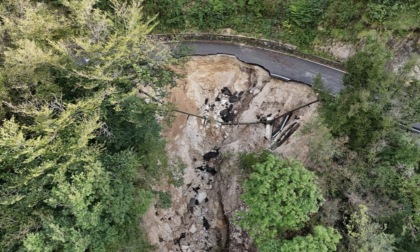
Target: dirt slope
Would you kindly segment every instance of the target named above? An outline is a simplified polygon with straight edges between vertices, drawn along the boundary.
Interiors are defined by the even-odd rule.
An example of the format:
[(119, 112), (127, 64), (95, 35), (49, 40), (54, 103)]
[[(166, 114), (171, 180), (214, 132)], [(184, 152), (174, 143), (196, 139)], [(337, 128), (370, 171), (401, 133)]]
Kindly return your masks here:
[[(232, 223), (236, 210), (245, 208), (240, 199), (240, 182), (243, 178), (237, 164), (237, 153), (269, 148), (272, 143), (265, 138), (267, 127), (263, 124), (237, 125), (224, 125), (220, 122), (236, 123), (241, 122), (252, 122), (262, 120), (267, 116), (280, 114), (317, 99), (311, 88), (300, 84), (271, 79), (268, 73), (259, 67), (245, 64), (233, 57), (217, 55), (219, 56), (193, 57), (183, 66), (176, 70), (185, 76), (171, 92), (170, 101), (180, 110), (207, 117), (204, 119), (177, 113), (172, 126), (164, 133), (168, 142), (167, 149), (174, 166), (182, 164), (186, 168), (182, 171), (183, 183), (178, 187), (165, 183), (155, 189), (169, 192), (172, 197), (172, 206), (168, 209), (160, 209), (155, 206), (150, 208), (143, 220), (150, 239), (158, 248), (157, 251), (219, 251), (223, 249), (230, 251), (252, 251), (248, 236)], [(301, 136), (298, 129), (286, 142), (272, 151), (282, 155), (305, 160), (307, 153), (306, 140)], [(315, 104), (292, 114), (286, 126), (296, 122), (303, 126), (315, 111)], [(276, 121), (274, 127), (282, 122)]]

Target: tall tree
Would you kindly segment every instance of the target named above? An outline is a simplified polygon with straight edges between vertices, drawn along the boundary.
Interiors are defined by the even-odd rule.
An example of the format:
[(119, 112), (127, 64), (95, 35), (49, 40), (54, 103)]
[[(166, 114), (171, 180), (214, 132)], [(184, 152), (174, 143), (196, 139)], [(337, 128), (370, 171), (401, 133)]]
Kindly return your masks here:
[[(109, 13), (97, 8), (97, 0), (67, 0), (50, 2), (23, 0), (18, 1), (6, 0), (0, 3), (0, 14), (2, 25), (0, 29), (1, 48), (0, 55), (0, 96), (3, 100), (0, 113), (1, 126), (0, 135), (0, 246), (7, 251), (114, 251), (126, 247), (136, 251), (144, 251), (148, 249), (141, 241), (138, 228), (140, 215), (148, 206), (152, 197), (150, 183), (163, 163), (163, 143), (160, 137), (157, 117), (164, 110), (137, 98), (136, 87), (148, 85), (158, 93), (165, 86), (172, 83), (172, 74), (165, 65), (171, 61), (169, 50), (163, 45), (150, 40), (146, 36), (153, 27), (153, 20), (142, 17), (140, 1), (110, 1)], [(129, 136), (137, 136), (136, 142)]]
[(146, 76), (154, 75), (152, 71), (161, 68), (168, 62), (169, 51), (166, 47), (147, 38), (146, 35), (151, 31), (153, 19), (144, 19), (139, 1), (128, 4), (123, 1), (110, 1), (112, 8), (112, 13), (105, 12), (95, 7), (96, 0), (71, 1), (60, 1), (60, 6), (52, 6), (42, 2), (22, 1), (17, 2), (7, 0), (2, 3), (1, 13), (3, 24), (1, 31), (5, 47), (3, 59), (4, 65), (1, 72), (4, 85), (11, 95), (9, 99), (49, 99), (53, 96), (62, 93), (66, 98), (81, 97), (98, 89), (111, 85), (118, 85), (123, 87), (130, 83), (131, 87), (137, 84), (159, 84), (159, 82), (150, 78), (143, 80)]
[(241, 219), (240, 223), (243, 228), (249, 232), (250, 236), (256, 240), (257, 244), (262, 243), (266, 240), (274, 239), (290, 230), (299, 230), (309, 218), (309, 215), (318, 211), (319, 206), (323, 199), (319, 189), (316, 184), (314, 174), (306, 169), (297, 161), (279, 159), (270, 154), (263, 163), (258, 163), (254, 165), (252, 174), (243, 184), (244, 191), (242, 198), (249, 207), (248, 211), (241, 214)]
[(394, 124), (389, 114), (392, 90), (395, 90), (395, 76), (386, 70), (386, 65), (388, 56), (383, 47), (376, 44), (353, 56), (347, 64), (347, 73), (344, 77), (343, 81), (345, 88), (336, 99), (331, 99), (321, 110), (326, 122), (331, 128), (334, 135), (348, 137), (349, 146), (353, 149), (361, 151), (365, 149), (384, 135)]

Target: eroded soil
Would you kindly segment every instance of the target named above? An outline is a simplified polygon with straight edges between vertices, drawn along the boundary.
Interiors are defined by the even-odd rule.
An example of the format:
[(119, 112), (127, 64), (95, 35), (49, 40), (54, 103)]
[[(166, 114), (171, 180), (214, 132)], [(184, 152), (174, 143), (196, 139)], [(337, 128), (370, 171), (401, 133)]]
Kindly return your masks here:
[[(252, 251), (253, 249), (245, 232), (232, 223), (236, 212), (246, 207), (240, 200), (242, 173), (237, 161), (238, 153), (270, 148), (272, 141), (266, 139), (266, 125), (262, 123), (243, 125), (223, 125), (223, 123), (256, 122), (284, 113), (316, 99), (315, 95), (310, 87), (301, 84), (272, 79), (263, 68), (242, 63), (233, 57), (219, 55), (217, 56), (193, 57), (183, 66), (175, 69), (185, 76), (171, 92), (169, 99), (177, 109), (193, 114), (202, 116), (206, 119), (184, 114), (176, 113), (174, 122), (165, 132), (168, 153), (174, 167), (181, 165), (183, 169), (179, 175), (183, 177), (183, 183), (177, 187), (166, 182), (155, 189), (171, 193), (173, 203), (169, 209), (160, 209), (155, 206), (151, 207), (144, 217), (143, 222), (151, 242), (157, 246), (157, 251), (230, 251)], [(299, 131), (315, 111), (316, 104), (304, 108), (290, 115), (285, 127), (294, 123), (300, 125), (299, 129), (277, 148), (271, 151), (283, 156), (305, 160), (308, 152), (306, 144), (307, 140)], [(274, 122), (274, 129), (280, 126), (282, 118)]]

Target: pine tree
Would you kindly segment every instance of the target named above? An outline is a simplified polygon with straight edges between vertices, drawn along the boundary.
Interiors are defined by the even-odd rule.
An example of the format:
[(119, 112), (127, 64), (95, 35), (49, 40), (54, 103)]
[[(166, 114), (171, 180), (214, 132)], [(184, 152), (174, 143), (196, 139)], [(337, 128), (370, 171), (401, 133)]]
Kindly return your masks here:
[[(143, 85), (149, 85), (157, 92), (173, 81), (173, 74), (165, 66), (172, 61), (168, 48), (151, 40), (146, 36), (153, 27), (153, 18), (147, 19), (142, 16), (140, 2), (110, 1), (109, 12), (98, 9), (96, 0), (33, 1), (25, 0), (5, 0), (0, 3), (0, 14), (2, 25), (0, 29), (0, 61), (0, 96), (2, 103), (0, 114), (0, 247), (7, 251), (115, 251), (129, 247), (136, 251), (148, 250), (138, 229), (140, 216), (148, 207), (152, 198), (150, 184), (164, 164), (163, 148), (157, 116), (163, 113), (165, 109), (152, 104), (148, 104), (136, 95), (136, 87)], [(135, 142), (130, 136), (138, 137)]]

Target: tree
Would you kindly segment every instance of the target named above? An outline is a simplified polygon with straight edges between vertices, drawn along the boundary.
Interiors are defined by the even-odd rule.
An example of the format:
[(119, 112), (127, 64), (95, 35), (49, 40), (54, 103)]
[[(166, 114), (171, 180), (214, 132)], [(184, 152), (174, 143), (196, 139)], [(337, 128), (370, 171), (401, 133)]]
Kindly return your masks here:
[[(62, 209), (64, 217), (71, 218), (66, 222), (73, 222), (74, 227), (83, 229), (98, 221), (103, 207), (101, 203), (93, 204), (95, 200), (95, 191), (100, 190), (108, 191), (106, 185), (107, 178), (99, 163), (95, 161), (98, 152), (93, 148), (87, 147), (87, 142), (94, 137), (93, 132), (99, 127), (97, 114), (98, 100), (94, 103), (90, 102), (69, 106), (56, 120), (54, 111), (46, 106), (40, 108), (26, 107), (19, 110), (24, 116), (32, 119), (37, 122), (33, 125), (21, 127), (14, 119), (4, 121), (4, 126), (1, 131), (1, 153), (2, 181), (2, 212), (9, 225), (2, 225), (5, 235), (2, 240), (2, 247), (12, 249), (20, 239), (25, 240), (28, 250), (38, 250), (29, 245), (28, 238), (40, 245), (46, 245), (46, 250), (53, 250), (55, 242), (66, 243), (68, 238), (78, 242), (70, 245), (67, 249), (73, 248), (80, 251), (86, 248), (86, 237), (82, 240), (71, 235), (71, 230), (65, 230), (65, 220), (54, 214), (55, 209)], [(45, 238), (50, 237), (52, 242), (47, 245)], [(56, 234), (51, 236), (45, 235), (45, 231)], [(105, 177), (100, 183), (94, 183), (101, 177)], [(78, 120), (73, 119), (76, 113), (80, 115)], [(93, 211), (86, 211), (89, 206)]]
[(420, 226), (420, 187), (419, 189), (420, 181), (420, 174), (414, 174), (411, 176), (402, 183), (402, 187), (401, 190), (412, 203), (412, 217), (414, 225), (414, 227), (417, 227), (417, 235), (419, 236), (418, 226), (419, 228)]
[[(173, 76), (166, 66), (171, 61), (168, 48), (146, 37), (153, 27), (152, 19), (143, 19), (140, 2), (110, 1), (111, 11), (106, 12), (96, 7), (97, 0), (32, 1), (28, 0), (17, 1), (5, 0), (0, 3), (0, 14), (2, 25), (0, 29), (1, 48), (0, 55), (0, 95), (2, 99), (0, 138), (0, 247), (7, 251), (117, 251), (128, 246), (135, 251), (144, 251), (148, 249), (138, 227), (140, 217), (150, 204), (153, 196), (149, 182), (158, 177), (157, 169), (162, 168), (164, 157), (156, 157), (163, 152), (163, 142), (160, 137), (157, 116), (163, 114), (164, 107), (160, 108), (149, 104), (137, 97), (136, 87), (147, 85), (158, 92), (171, 83)], [(126, 142), (117, 144), (117, 139)], [(130, 136), (138, 137), (135, 142)]]
[[(348, 63), (348, 72), (344, 78), (345, 90), (335, 98), (321, 96), (326, 102), (320, 109), (325, 125), (331, 128), (331, 132), (336, 139), (342, 137), (348, 141), (348, 147), (357, 152), (352, 154), (347, 151), (347, 162), (337, 162), (342, 172), (336, 174), (348, 174), (332, 182), (330, 188), (336, 185), (344, 185), (350, 182), (350, 186), (342, 186), (338, 195), (360, 195), (359, 200), (372, 205), (371, 210), (379, 216), (381, 223), (387, 223), (390, 227), (389, 231), (397, 238), (399, 249), (416, 246), (418, 242), (418, 230), (415, 226), (418, 209), (418, 200), (416, 196), (418, 180), (416, 178), (419, 167), (419, 147), (417, 138), (401, 128), (401, 124), (411, 127), (412, 123), (420, 120), (419, 111), (420, 98), (417, 94), (420, 86), (418, 81), (413, 78), (412, 70), (418, 60), (415, 56), (402, 68), (395, 70), (389, 68), (389, 56), (384, 45), (369, 42), (365, 49), (354, 56)], [(375, 236), (372, 240), (362, 242), (365, 250), (376, 247), (392, 250), (393, 243), (389, 237), (384, 234)], [(381, 229), (380, 224), (369, 224), (369, 229)]]
[(302, 133), (306, 135), (310, 135), (306, 143), (309, 148), (309, 156), (313, 167), (324, 169), (330, 169), (328, 164), (331, 163), (333, 156), (339, 151), (332, 135), (330, 131), (322, 120), (319, 116), (312, 118), (309, 123), (303, 127)]
[(113, 9), (112, 14), (101, 10), (94, 7), (98, 0), (68, 1), (60, 1), (58, 8), (42, 2), (23, 1), (19, 2), (8, 0), (2, 3), (2, 20), (4, 24), (0, 30), (3, 38), (3, 42), (6, 46), (3, 57), (4, 65), (1, 72), (4, 85), (8, 89), (10, 96), (9, 102), (16, 102), (22, 99), (53, 99), (54, 95), (63, 94), (65, 99), (83, 97), (112, 84), (122, 88), (129, 86), (129, 91), (137, 84), (154, 84), (157, 89), (159, 81), (144, 77), (153, 76), (158, 69), (164, 70), (164, 66), (170, 62), (169, 52), (168, 48), (145, 37), (153, 28), (153, 19), (145, 19), (142, 14), (140, 3), (134, 1), (130, 4), (118, 0), (109, 1)]
[(117, 240), (126, 235), (127, 228), (133, 232), (131, 223), (134, 216), (145, 211), (150, 202), (152, 195), (147, 190), (133, 186), (139, 178), (138, 168), (140, 164), (136, 155), (127, 151), (107, 156), (101, 161), (101, 146), (89, 144), (100, 127), (99, 116), (99, 106), (103, 98), (100, 96), (73, 104), (65, 104), (63, 110), (58, 113), (46, 105), (39, 108), (33, 107), (22, 107), (19, 112), (37, 123), (27, 126), (20, 126), (14, 118), (5, 121), (0, 132), (0, 160), (2, 187), (2, 193), (0, 209), (2, 213), (1, 224), (1, 247), (11, 251), (23, 245), (28, 251), (53, 251), (57, 250), (74, 251), (103, 251), (121, 241)]
[(349, 222), (347, 226), (349, 241), (349, 251), (367, 252), (371, 251), (373, 252), (394, 251), (395, 247), (392, 245), (396, 242), (394, 235), (390, 234), (387, 234), (383, 232), (385, 228), (380, 225), (376, 223), (371, 222), (370, 218), (367, 212), (368, 208), (364, 205), (360, 205), (358, 210), (351, 215)]
[(380, 139), (384, 138), (394, 131), (398, 131), (400, 127), (400, 123), (410, 127), (415, 122), (420, 120), (420, 98), (417, 94), (420, 89), (420, 82), (413, 77), (412, 72), (413, 68), (418, 61), (417, 58), (412, 58), (404, 67), (394, 72), (387, 66), (390, 56), (383, 44), (377, 43), (373, 43), (367, 45), (363, 51), (359, 52), (348, 61), (347, 66), (348, 73), (344, 76), (343, 82), (345, 89), (334, 99), (323, 96), (327, 102), (320, 110), (323, 117), (331, 128), (332, 132), (335, 136), (343, 136), (348, 137), (350, 148), (357, 151), (363, 151), (370, 147)]
[(420, 122), (420, 97), (416, 94), (420, 93), (420, 80), (415, 77), (415, 71), (419, 71), (420, 59), (418, 55), (413, 55), (407, 62), (404, 66), (400, 68), (396, 74), (396, 80), (398, 84), (395, 90), (392, 95), (392, 106), (391, 113), (392, 117), (399, 122), (409, 127), (414, 123)]
[(150, 185), (160, 177), (159, 174), (162, 168), (166, 166), (166, 155), (164, 147), (165, 143), (160, 134), (162, 128), (161, 123), (156, 120), (157, 116), (163, 116), (167, 115), (167, 110), (165, 110), (165, 106), (161, 106), (154, 103), (147, 102), (134, 95), (127, 96), (127, 95), (122, 96), (118, 94), (114, 94), (112, 98), (108, 99), (102, 103), (102, 119), (106, 128), (107, 133), (99, 135), (96, 140), (100, 143), (105, 145), (107, 151), (111, 153), (117, 153), (123, 151), (127, 151), (134, 152), (142, 162), (141, 166), (143, 172), (148, 172), (143, 177), (142, 183)]
[(179, 0), (149, 0), (144, 2), (145, 8), (145, 12), (153, 14), (158, 14), (159, 22), (158, 28), (164, 29), (162, 30), (173, 28), (184, 29), (186, 24), (186, 17), (183, 10), (183, 2), (185, 1)]
[(249, 208), (249, 210), (241, 214), (240, 224), (259, 245), (262, 241), (273, 239), (289, 230), (297, 230), (303, 226), (304, 222), (309, 220), (309, 215), (318, 211), (319, 206), (323, 199), (315, 181), (316, 177), (313, 173), (307, 170), (298, 161), (279, 159), (270, 154), (265, 162), (254, 165), (253, 172), (243, 185), (244, 191), (242, 198)]
[(392, 120), (389, 114), (392, 90), (395, 89), (394, 77), (390, 72), (386, 70), (386, 63), (388, 58), (383, 47), (374, 45), (358, 53), (348, 61), (347, 66), (348, 73), (345, 75), (343, 81), (345, 88), (336, 99), (332, 99), (321, 108), (321, 113), (335, 136), (347, 136), (350, 148), (355, 150), (362, 151), (382, 137), (395, 125)]
[(313, 235), (311, 234), (304, 236), (297, 236), (291, 240), (279, 241), (270, 241), (265, 243), (259, 247), (260, 251), (265, 252), (263, 251), (271, 252), (269, 251), (290, 252), (299, 252), (303, 251), (310, 252), (335, 252), (337, 249), (337, 245), (342, 237), (338, 232), (338, 231), (330, 227), (316, 226), (313, 231)]

